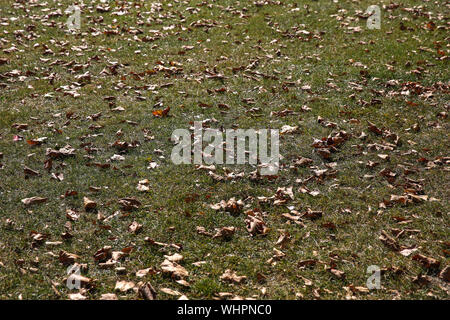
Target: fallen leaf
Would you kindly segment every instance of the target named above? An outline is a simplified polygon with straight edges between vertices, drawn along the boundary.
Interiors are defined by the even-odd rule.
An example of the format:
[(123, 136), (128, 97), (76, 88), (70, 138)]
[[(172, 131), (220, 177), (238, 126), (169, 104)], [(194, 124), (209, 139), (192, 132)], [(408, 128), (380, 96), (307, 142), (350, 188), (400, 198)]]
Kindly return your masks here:
[(412, 257), (412, 260), (418, 261), (418, 262), (422, 263), (423, 266), (429, 269), (439, 269), (440, 265), (440, 261), (430, 257), (425, 256), (421, 254), (417, 254)]
[(135, 286), (134, 282), (130, 281), (122, 280), (123, 281), (118, 281), (116, 282), (114, 290), (117, 291), (123, 292), (127, 292), (135, 288)]
[(183, 260), (183, 256), (177, 253), (176, 253), (172, 255), (164, 255), (165, 258), (171, 262), (179, 262)]
[(231, 239), (231, 238), (234, 234), (236, 229), (235, 227), (223, 227), (219, 229), (218, 230), (212, 237), (214, 239), (216, 238)]
[(145, 300), (156, 300), (157, 294), (155, 290), (152, 285), (148, 282), (147, 282), (139, 286), (138, 292), (139, 296)]
[(59, 260), (62, 264), (66, 265), (70, 265), (75, 263), (79, 258), (80, 260), (80, 256), (77, 255), (72, 253), (67, 252), (63, 250), (62, 249), (59, 253)]
[(139, 270), (136, 272), (136, 276), (140, 278), (146, 276), (148, 274), (153, 274), (157, 273), (153, 270), (154, 269), (150, 267), (150, 268), (143, 269)]
[(143, 226), (135, 221), (133, 221), (128, 227), (128, 231), (131, 233), (135, 234), (141, 231), (142, 227)]
[(97, 203), (93, 201), (86, 197), (83, 197), (84, 207), (85, 210), (87, 211), (95, 209), (97, 207)]
[(401, 248), (397, 241), (393, 238), (389, 236), (386, 232), (387, 231), (382, 230), (379, 239), (388, 247), (395, 251), (400, 251)]
[(179, 296), (183, 295), (181, 293), (175, 290), (173, 290), (169, 288), (161, 288), (160, 291), (164, 293), (170, 295)]
[(439, 276), (440, 278), (447, 282), (450, 282), (450, 266), (446, 266), (440, 273)]
[(100, 300), (118, 300), (118, 298), (116, 294), (112, 293), (105, 293), (107, 294), (102, 294), (100, 298)]
[(69, 299), (72, 300), (86, 300), (87, 298), (87, 297), (79, 293), (75, 293), (71, 294), (68, 294)]
[(240, 284), (246, 281), (247, 277), (245, 276), (239, 276), (235, 273), (237, 272), (233, 272), (229, 269), (228, 268), (220, 278), (223, 281), (239, 284)]
[(162, 268), (163, 273), (168, 273), (172, 278), (181, 279), (187, 277), (189, 274), (187, 270), (185, 268), (178, 264), (167, 259), (165, 259), (161, 265), (161, 270)]
[(43, 203), (47, 201), (48, 199), (49, 198), (36, 197), (32, 197), (30, 198), (26, 198), (21, 200), (21, 201), (25, 206), (29, 206), (31, 205)]
[(251, 215), (248, 215), (246, 220), (245, 220), (247, 227), (246, 227), (248, 232), (252, 235), (256, 235), (258, 234), (265, 235), (268, 233), (270, 229), (266, 227), (266, 226), (265, 222), (261, 219)]

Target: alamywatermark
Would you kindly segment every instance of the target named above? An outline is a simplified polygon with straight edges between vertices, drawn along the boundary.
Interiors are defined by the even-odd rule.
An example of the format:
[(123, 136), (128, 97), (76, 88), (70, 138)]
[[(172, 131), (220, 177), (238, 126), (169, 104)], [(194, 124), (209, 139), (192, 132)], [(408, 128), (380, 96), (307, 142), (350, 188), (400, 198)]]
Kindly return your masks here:
[[(226, 164), (249, 164), (260, 166), (260, 175), (273, 175), (277, 173), (279, 168), (279, 130), (271, 129), (261, 129), (257, 130), (251, 129), (230, 129), (222, 130), (208, 128), (204, 129), (202, 121), (195, 121), (194, 126), (193, 140), (190, 130), (184, 129), (177, 129), (172, 134), (172, 139), (176, 144), (172, 150), (171, 159), (174, 164), (224, 164), (224, 158)], [(270, 132), (270, 154), (268, 146), (269, 130)], [(205, 147), (203, 143), (208, 143)]]
[(252, 304), (248, 304), (223, 304), (219, 307), (189, 305), (185, 304), (177, 307), (177, 315), (195, 316), (207, 318), (211, 315), (214, 317), (214, 315), (227, 315), (231, 316), (236, 315), (272, 315), (272, 307), (269, 303), (264, 304), (260, 304), (256, 303)]
[(73, 5), (71, 6), (64, 11), (66, 12), (64, 13), (71, 14), (67, 20), (66, 23), (67, 27), (69, 31), (79, 31), (81, 28), (81, 12), (80, 7), (76, 6), (77, 5)]
[(367, 268), (366, 273), (370, 275), (366, 282), (366, 287), (370, 290), (376, 289), (380, 289), (381, 287), (381, 271), (379, 266), (375, 265), (371, 265)]
[(67, 268), (67, 275), (69, 275), (66, 281), (66, 286), (71, 290), (75, 289), (79, 289), (81, 288), (81, 284), (80, 277), (81, 273), (80, 266), (78, 265), (72, 265)]
[(372, 5), (367, 8), (367, 9), (365, 13), (370, 15), (367, 20), (367, 21), (366, 25), (368, 29), (380, 29), (381, 27), (381, 11), (379, 6), (377, 5)]

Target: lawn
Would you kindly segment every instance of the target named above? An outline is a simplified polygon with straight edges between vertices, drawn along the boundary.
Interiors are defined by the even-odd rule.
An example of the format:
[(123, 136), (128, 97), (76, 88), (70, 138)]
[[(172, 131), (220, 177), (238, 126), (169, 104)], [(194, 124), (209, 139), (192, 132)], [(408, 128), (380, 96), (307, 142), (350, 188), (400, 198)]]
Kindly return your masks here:
[[(448, 2), (438, 1), (255, 1), (84, 1), (80, 6), (81, 29), (69, 31), (66, 23), (72, 1), (0, 1), (0, 299), (448, 299), (450, 271), (449, 206), (449, 130)], [(171, 159), (173, 130), (193, 128), (194, 121), (203, 121), (204, 127), (224, 129), (280, 129), (280, 171), (272, 176), (258, 175), (260, 168), (254, 165), (175, 165)], [(376, 3), (381, 9), (380, 29), (368, 29), (366, 9)], [(81, 288), (69, 289), (66, 283), (70, 266), (79, 267)], [(367, 288), (370, 265), (381, 271), (379, 288)]]

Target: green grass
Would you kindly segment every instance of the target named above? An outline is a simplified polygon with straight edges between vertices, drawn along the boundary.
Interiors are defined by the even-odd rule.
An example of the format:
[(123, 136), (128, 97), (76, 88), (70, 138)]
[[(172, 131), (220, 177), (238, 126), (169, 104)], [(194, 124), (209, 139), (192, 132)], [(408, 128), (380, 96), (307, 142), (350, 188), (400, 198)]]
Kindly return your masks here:
[[(110, 12), (97, 12), (98, 1), (83, 7), (81, 33), (65, 32), (67, 15), (44, 18), (50, 12), (66, 9), (72, 1), (47, 1), (47, 6), (1, 0), (0, 56), (9, 62), (0, 66), (0, 207), (0, 299), (65, 299), (71, 291), (65, 286), (66, 268), (56, 258), (61, 249), (79, 255), (88, 268), (84, 275), (97, 280), (97, 286), (84, 294), (94, 300), (113, 291), (117, 280), (150, 281), (161, 299), (174, 299), (158, 289), (172, 288), (192, 299), (210, 299), (225, 291), (244, 298), (275, 299), (314, 299), (317, 291), (323, 299), (346, 299), (348, 285), (365, 286), (369, 265), (403, 268), (400, 276), (389, 270), (381, 278), (382, 289), (353, 294), (356, 299), (447, 299), (448, 285), (416, 261), (389, 250), (378, 238), (382, 230), (413, 229), (420, 231), (397, 239), (402, 246), (416, 246), (419, 253), (440, 260), (442, 270), (449, 262), (448, 158), (433, 167), (418, 161), (422, 157), (432, 161), (449, 156), (448, 119), (438, 114), (448, 113), (449, 87), (447, 29), (448, 5), (438, 1), (403, 1), (398, 8), (389, 8), (389, 1), (383, 1), (381, 30), (368, 30), (365, 20), (356, 17), (373, 3), (369, 1), (275, 1), (259, 7), (253, 2), (218, 1), (162, 2), (160, 11), (152, 9), (150, 1), (109, 1)], [(173, 145), (169, 140), (174, 129), (191, 127), (192, 121), (217, 118), (216, 128), (280, 128), (284, 125), (299, 125), (300, 133), (281, 137), (282, 168), (275, 180), (250, 181), (248, 174), (256, 169), (249, 166), (227, 166), (235, 172), (245, 171), (246, 178), (220, 183), (192, 165), (174, 165), (169, 158)], [(288, 169), (297, 156), (312, 158), (314, 169), (323, 169), (330, 161), (323, 160), (311, 145), (314, 138), (320, 139), (343, 129), (352, 135), (332, 156), (337, 172), (335, 177), (307, 182), (308, 189), (321, 191), (317, 198), (300, 192), (296, 180), (311, 177), (313, 168)], [(176, 253), (173, 249), (160, 250), (144, 242), (145, 236), (161, 242), (182, 244), (183, 265), (189, 272), (189, 288), (160, 273), (137, 279), (135, 271), (150, 267), (158, 271), (165, 255)], [(261, 208), (270, 231), (266, 237), (251, 237), (245, 228), (245, 213), (236, 216), (211, 210), (208, 205), (233, 198), (245, 200), (247, 208)], [(126, 267), (126, 275), (118, 275), (114, 269), (100, 270), (92, 255), (107, 244), (117, 251), (133, 245), (133, 252), (116, 266)], [(424, 194), (440, 200), (378, 208), (381, 201), (403, 194), (408, 179), (421, 182)], [(399, 135), (401, 143), (393, 151), (371, 151), (367, 145), (385, 141), (368, 130), (368, 121)], [(109, 170), (85, 165), (91, 162), (106, 163), (117, 150), (110, 146), (116, 141), (140, 141), (140, 147), (126, 151), (124, 162), (112, 162)], [(306, 220), (304, 229), (280, 216), (288, 212), (287, 205), (303, 212), (307, 208), (323, 211), (323, 217), (314, 221)], [(116, 200), (133, 195), (142, 202), (141, 207), (127, 216), (100, 222), (97, 213), (106, 217), (121, 209)], [(46, 148), (60, 148), (67, 144), (77, 149), (75, 157), (54, 161), (50, 173), (44, 167)], [(279, 207), (257, 201), (257, 197), (274, 195), (278, 187), (294, 187), (295, 199)], [(195, 232), (198, 225), (210, 231), (227, 225), (238, 228), (230, 242), (208, 238)], [(80, 219), (72, 223), (72, 240), (62, 240), (60, 234), (65, 231), (66, 207), (81, 211)], [(31, 230), (51, 235), (50, 241), (62, 241), (61, 245), (31, 247)], [(63, 94), (61, 87), (71, 85), (88, 70), (92, 79), (77, 89), (78, 98)], [(246, 283), (231, 285), (219, 279), (227, 268), (247, 277)], [(170, 68), (172, 61), (183, 65), (179, 74), (147, 73), (161, 63)], [(232, 70), (255, 62), (260, 61), (252, 71), (276, 77), (250, 79), (251, 72)], [(157, 102), (171, 107), (169, 117), (155, 118), (152, 113)], [(408, 82), (417, 83), (433, 96), (417, 95), (410, 84), (410, 95), (401, 94)], [(48, 202), (26, 208), (20, 200), (34, 196), (48, 197)], [(84, 195), (98, 202), (98, 212), (83, 212)], [(275, 244), (282, 228), (292, 236), (285, 249)], [(399, 174), (392, 184), (377, 173), (385, 167)], [(299, 269), (297, 262), (308, 259), (323, 261), (312, 268)], [(339, 280), (325, 269), (334, 263), (346, 276)], [(287, 255), (275, 264), (266, 263), (273, 255), (273, 247)], [(140, 193), (135, 188), (141, 179), (149, 179), (149, 193)], [(126, 230), (133, 220), (143, 225), (142, 232), (135, 235)], [(416, 284), (412, 280), (421, 273), (433, 280), (427, 285)], [(125, 112), (113, 112), (104, 97), (115, 96), (114, 107), (124, 107)], [(270, 112), (292, 109), (297, 114), (271, 118)], [(48, 137), (42, 146), (28, 146), (26, 139)], [(206, 70), (224, 74), (225, 80), (206, 79)], [(319, 116), (337, 124), (337, 129), (327, 128), (317, 122)], [(25, 179), (24, 166), (40, 172), (40, 176)], [(160, 30), (161, 37), (149, 43), (135, 40), (155, 36), (152, 30)], [(217, 24), (210, 28), (193, 26), (198, 20)], [(16, 123), (28, 123), (28, 129), (19, 132), (11, 126)], [(135, 299), (137, 293), (117, 293), (120, 299)], [(113, 63), (120, 63), (116, 74), (104, 73)], [(252, 107), (262, 108), (259, 116), (244, 112)], [(64, 173), (64, 181), (52, 180), (51, 173)], [(113, 15), (122, 5), (129, 11), (124, 15)], [(67, 190), (76, 190), (79, 195), (62, 198)], [(86, 118), (100, 111), (102, 115), (96, 122)], [(365, 167), (368, 160), (381, 163), (373, 169)], [(127, 31), (131, 26), (143, 32), (135, 36)], [(337, 227), (334, 231), (321, 226), (329, 221)], [(119, 35), (106, 35), (105, 30), (120, 29)], [(149, 157), (160, 167), (148, 170)], [(379, 153), (391, 156), (389, 162), (376, 157)], [(395, 218), (403, 217), (411, 222), (400, 225)], [(255, 104), (247, 106), (242, 99), (253, 99)], [(43, 56), (44, 45), (54, 52)], [(100, 192), (89, 191), (91, 186), (102, 187)], [(353, 33), (349, 27), (361, 27), (361, 32)], [(18, 52), (4, 52), (15, 44)], [(86, 65), (79, 70), (71, 70), (75, 64)], [(405, 176), (403, 166), (415, 171)], [(389, 80), (398, 80), (398, 85), (387, 86)], [(225, 111), (217, 106), (222, 103), (231, 107)], [(19, 69), (21, 78), (8, 73)], [(365, 140), (358, 139), (362, 131), (368, 135)], [(99, 150), (88, 154), (85, 146)], [(193, 266), (197, 261), (207, 261), (202, 266)], [(309, 37), (296, 30), (309, 30)], [(382, 104), (371, 104), (372, 99), (379, 99)], [(355, 61), (367, 66), (366, 73)], [(426, 28), (431, 20), (437, 28)], [(90, 125), (101, 125), (101, 129), (90, 129)], [(222, 166), (217, 165), (217, 173), (223, 174)], [(15, 134), (24, 138), (14, 143)], [(213, 106), (202, 109), (201, 102)], [(313, 281), (307, 286), (302, 277)], [(421, 130), (410, 130), (416, 123)], [(213, 90), (227, 88), (223, 94)], [(311, 111), (301, 112), (305, 104)], [(145, 89), (155, 84), (155, 91)], [(301, 90), (307, 84), (312, 90)], [(164, 151), (161, 159), (157, 149)]]

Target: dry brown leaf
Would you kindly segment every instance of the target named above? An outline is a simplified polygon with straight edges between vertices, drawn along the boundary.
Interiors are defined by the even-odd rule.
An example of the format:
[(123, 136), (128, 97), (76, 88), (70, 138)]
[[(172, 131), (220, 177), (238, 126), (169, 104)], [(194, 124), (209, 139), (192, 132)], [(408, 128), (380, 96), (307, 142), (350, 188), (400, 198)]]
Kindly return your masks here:
[(439, 276), (441, 279), (447, 282), (450, 282), (450, 266), (447, 266), (440, 272)]
[(141, 207), (141, 202), (138, 200), (134, 198), (130, 197), (131, 198), (125, 198), (117, 200), (122, 207), (122, 210), (127, 211), (131, 211), (139, 208), (140, 205)]
[(93, 201), (86, 197), (83, 197), (84, 207), (85, 210), (87, 211), (95, 209), (97, 207), (97, 203)]
[(104, 247), (98, 250), (94, 255), (94, 260), (99, 262), (103, 262), (109, 259), (112, 255), (111, 250), (112, 248), (109, 246), (104, 246)]
[(71, 300), (85, 300), (88, 298), (80, 293), (74, 293), (72, 294), (68, 294), (68, 298)]
[(434, 269), (439, 269), (440, 265), (440, 261), (430, 257), (425, 256), (421, 254), (417, 254), (413, 256), (412, 259), (413, 260), (420, 262), (425, 268)]
[(80, 283), (81, 287), (86, 288), (90, 288), (94, 286), (96, 281), (92, 279), (79, 274), (74, 273), (72, 274), (71, 274), (69, 278), (63, 279), (65, 283), (69, 279), (72, 283), (76, 283), (76, 282)]
[(177, 253), (176, 253), (172, 255), (164, 255), (164, 257), (168, 260), (172, 262), (179, 262), (183, 260), (183, 256)]
[(138, 292), (139, 296), (145, 300), (156, 300), (157, 295), (156, 291), (153, 287), (149, 282), (146, 282), (139, 286)]
[(253, 236), (258, 234), (265, 235), (270, 231), (270, 230), (262, 219), (251, 215), (248, 215), (246, 220), (245, 220), (247, 227), (246, 227), (248, 232)]
[(397, 241), (386, 233), (386, 231), (382, 230), (379, 239), (380, 240), (388, 247), (395, 251), (400, 251), (401, 249), (401, 248)]
[(32, 197), (30, 198), (26, 198), (21, 200), (21, 201), (25, 206), (29, 206), (31, 205), (43, 203), (47, 201), (48, 199), (49, 198), (36, 197)]
[(66, 265), (70, 265), (75, 263), (80, 257), (78, 255), (61, 250), (59, 253), (59, 260), (62, 264)]
[(301, 218), (307, 218), (313, 220), (321, 218), (323, 214), (321, 211), (314, 211), (308, 208), (308, 210), (302, 214)]
[(175, 290), (173, 290), (169, 288), (161, 288), (160, 291), (166, 294), (176, 296), (180, 296), (183, 294)]
[(215, 210), (219, 210), (221, 209), (232, 214), (237, 214), (241, 213), (244, 206), (244, 204), (242, 200), (237, 200), (233, 197), (227, 201), (222, 200), (221, 202), (213, 205), (211, 205), (211, 208)]
[(236, 228), (234, 227), (223, 227), (219, 229), (218, 229), (216, 233), (217, 234), (214, 234), (212, 238), (222, 238), (226, 240), (227, 240), (231, 239), (234, 234), (236, 230)]
[(290, 233), (284, 230), (280, 230), (281, 232), (281, 233), (276, 243), (276, 245), (280, 245), (282, 248), (286, 247), (286, 245), (290, 242), (291, 238), (291, 237)]
[(161, 268), (163, 272), (169, 274), (172, 278), (181, 279), (187, 277), (189, 274), (187, 270), (185, 268), (178, 264), (174, 262), (172, 262), (167, 259), (165, 259), (161, 265)]
[(196, 229), (197, 233), (203, 235), (210, 237), (214, 236), (213, 235), (212, 233), (208, 232), (207, 232), (205, 228), (201, 226), (197, 226)]
[(333, 268), (328, 268), (330, 269), (326, 269), (339, 279), (343, 279), (345, 277), (345, 273), (344, 272)]
[(73, 221), (77, 221), (79, 219), (80, 215), (79, 213), (74, 210), (70, 209), (66, 209), (66, 216), (69, 220)]
[(100, 298), (100, 300), (118, 300), (118, 298), (116, 294), (112, 293), (105, 293), (107, 294), (102, 294)]
[(280, 134), (290, 134), (298, 132), (299, 128), (298, 126), (283, 125), (280, 131)]
[(138, 223), (135, 221), (133, 221), (128, 227), (128, 231), (131, 233), (136, 234), (142, 230), (142, 225)]
[(148, 268), (139, 270), (136, 272), (136, 276), (140, 278), (146, 276), (148, 274), (153, 274), (157, 273), (153, 270), (154, 269), (150, 267)]
[(139, 183), (137, 186), (137, 190), (141, 192), (147, 192), (151, 189), (146, 185), (142, 184)]
[(181, 279), (180, 280), (176, 280), (176, 284), (177, 283), (183, 286), (188, 287), (191, 285), (185, 280)]
[(114, 290), (117, 291), (123, 292), (127, 292), (135, 288), (135, 286), (134, 282), (130, 281), (122, 280), (123, 281), (118, 281), (116, 282)]
[(220, 278), (223, 281), (239, 284), (240, 284), (246, 281), (247, 277), (245, 276), (239, 276), (235, 273), (237, 272), (233, 272), (229, 269), (228, 268)]

